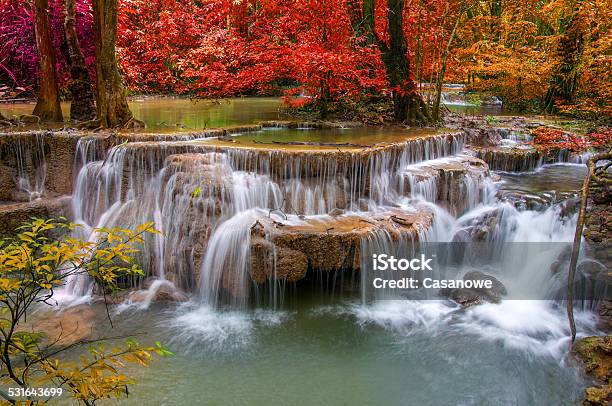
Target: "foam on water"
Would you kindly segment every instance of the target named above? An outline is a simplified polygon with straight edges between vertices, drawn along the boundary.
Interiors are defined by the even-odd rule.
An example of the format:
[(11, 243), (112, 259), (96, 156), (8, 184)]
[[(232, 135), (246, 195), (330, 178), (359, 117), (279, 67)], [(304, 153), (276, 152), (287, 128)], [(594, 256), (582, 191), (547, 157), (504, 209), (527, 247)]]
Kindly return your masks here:
[[(565, 355), (571, 343), (570, 332), (564, 307), (550, 301), (510, 300), (505, 300), (498, 304), (487, 303), (468, 309), (455, 326), (466, 334), (473, 334), (484, 340), (498, 341), (507, 347), (525, 350), (537, 355), (548, 355), (560, 359)], [(596, 320), (593, 314), (589, 312), (576, 311), (575, 318), (580, 332), (580, 336), (597, 333), (595, 326)]]
[(260, 327), (273, 327), (278, 326), (291, 317), (291, 313), (274, 310), (255, 310), (250, 312), (238, 310), (224, 310), (216, 309), (208, 305), (194, 302), (190, 302), (180, 306), (177, 310), (170, 313), (168, 318), (164, 322), (164, 327), (174, 332), (172, 341), (182, 345), (191, 346), (207, 345), (216, 350), (224, 350), (242, 347), (249, 344), (254, 335), (253, 330)]
[(425, 329), (429, 331), (438, 330), (442, 323), (448, 322), (451, 315), (459, 306), (447, 301), (435, 300), (381, 300), (375, 302), (370, 305), (351, 305), (347, 308), (353, 314), (356, 319), (357, 323), (363, 327), (372, 324), (390, 330), (398, 331), (406, 334), (410, 334)]

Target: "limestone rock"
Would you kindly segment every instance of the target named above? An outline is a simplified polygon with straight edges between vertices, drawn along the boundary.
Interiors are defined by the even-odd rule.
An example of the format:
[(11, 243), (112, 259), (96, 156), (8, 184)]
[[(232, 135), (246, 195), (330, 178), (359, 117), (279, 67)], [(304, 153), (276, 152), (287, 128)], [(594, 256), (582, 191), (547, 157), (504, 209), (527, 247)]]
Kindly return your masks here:
[(58, 311), (44, 310), (43, 314), (38, 315), (38, 319), (28, 330), (43, 332), (46, 336), (46, 340), (47, 344), (59, 347), (68, 346), (83, 340), (91, 339), (93, 337), (96, 319), (96, 315), (93, 309), (88, 305), (81, 305)]
[(188, 296), (174, 286), (171, 282), (167, 281), (155, 280), (148, 289), (129, 292), (127, 299), (131, 302), (135, 303), (170, 302), (185, 302), (189, 300)]
[(262, 217), (251, 227), (251, 278), (259, 284), (270, 278), (274, 278), (293, 282), (302, 279), (309, 270), (317, 270), (325, 272), (358, 270), (360, 266), (361, 243), (363, 239), (373, 235), (377, 232), (383, 231), (393, 239), (397, 239), (403, 235), (418, 240), (418, 234), (431, 226), (433, 216), (429, 208), (418, 206), (414, 212), (408, 212), (397, 209), (386, 212), (373, 214), (368, 217), (349, 215), (307, 217), (298, 221), (291, 220), (284, 222)]
[(15, 235), (18, 227), (29, 221), (34, 217), (41, 218), (56, 218), (62, 216), (68, 218), (71, 216), (71, 200), (69, 195), (56, 198), (45, 198), (36, 200), (32, 202), (19, 203), (15, 203), (0, 205), (0, 237), (10, 237)]
[(406, 188), (415, 188), (412, 193), (420, 193), (424, 186), (432, 188), (433, 196), (427, 196), (428, 200), (433, 198), (435, 203), (443, 205), (450, 211), (456, 214), (464, 213), (471, 205), (481, 200), (487, 182), (499, 180), (498, 176), (490, 172), (487, 164), (480, 159), (465, 155), (428, 161), (418, 164), (409, 166), (404, 173)]
[(493, 286), (489, 289), (484, 288), (482, 289), (471, 288), (473, 289), (444, 289), (441, 293), (457, 303), (465, 307), (481, 304), (486, 302), (499, 303), (503, 296), (507, 294), (506, 288), (504, 286), (497, 278), (479, 271), (472, 271), (467, 273), (463, 276), (463, 280), (478, 280), (491, 281)]

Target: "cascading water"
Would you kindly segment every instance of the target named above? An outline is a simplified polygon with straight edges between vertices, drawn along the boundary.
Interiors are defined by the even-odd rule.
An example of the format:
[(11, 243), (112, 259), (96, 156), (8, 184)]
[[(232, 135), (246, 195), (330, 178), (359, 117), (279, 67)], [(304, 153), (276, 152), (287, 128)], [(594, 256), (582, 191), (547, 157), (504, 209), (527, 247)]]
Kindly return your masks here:
[[(27, 196), (28, 200), (32, 201), (42, 197), (45, 191), (45, 185), (47, 173), (47, 165), (45, 151), (44, 134), (36, 134), (34, 145), (26, 145), (24, 141), (19, 138), (15, 139), (14, 150), (17, 166), (17, 171), (15, 175), (15, 183), (18, 190), (24, 192)], [(28, 161), (28, 156), (31, 161)]]
[[(229, 149), (221, 153), (214, 152), (205, 144), (190, 142), (127, 143), (111, 148), (106, 156), (99, 152), (100, 138), (82, 139), (77, 148), (78, 171), (73, 199), (74, 221), (83, 224), (81, 238), (97, 238), (92, 230), (99, 227), (128, 227), (152, 220), (164, 236), (154, 238), (143, 247), (144, 266), (149, 275), (159, 278), (167, 278), (185, 289), (192, 289), (203, 276), (211, 273), (209, 257), (220, 258), (215, 249), (225, 250), (229, 254), (248, 245), (248, 236), (233, 240), (235, 245), (231, 250), (224, 246), (227, 240), (223, 234), (234, 218), (255, 207), (280, 216), (294, 215), (323, 215), (337, 208), (358, 211), (364, 198), (372, 209), (398, 195), (397, 178), (393, 168), (422, 160), (443, 157), (459, 152), (463, 144), (458, 136), (441, 136), (410, 140), (402, 145), (383, 148), (367, 155), (356, 152), (341, 152), (339, 157), (332, 153), (289, 155), (274, 151)], [(73, 296), (87, 295), (91, 285), (70, 280), (67, 287)], [(218, 287), (200, 283), (203, 297), (219, 296)], [(221, 275), (215, 275), (212, 280), (221, 280)], [(216, 270), (221, 273), (223, 267), (217, 266)]]
[[(267, 218), (285, 226), (316, 218), (325, 223), (334, 210), (368, 219), (370, 215), (391, 209), (409, 212), (424, 210), (433, 213), (433, 224), (416, 232), (394, 232), (376, 227), (362, 239), (360, 250), (362, 267), (374, 253), (394, 253), (399, 256), (410, 256), (415, 250), (432, 243), (485, 241), (493, 247), (489, 255), (522, 270), (513, 276), (495, 274), (505, 285), (510, 297), (557, 291), (562, 278), (549, 273), (548, 268), (560, 253), (534, 253), (529, 264), (504, 256), (505, 244), (524, 242), (550, 243), (571, 240), (576, 217), (564, 217), (558, 204), (542, 211), (520, 210), (495, 196), (499, 187), (496, 179), (480, 161), (462, 154), (463, 140), (455, 136), (433, 136), (370, 151), (313, 151), (292, 153), (287, 151), (231, 148), (220, 150), (200, 142), (136, 142), (114, 147), (104, 156), (93, 140), (79, 142), (79, 166), (73, 199), (75, 220), (84, 224), (83, 237), (95, 240), (94, 228), (104, 226), (128, 227), (152, 220), (163, 235), (149, 238), (143, 248), (144, 268), (148, 275), (161, 281), (150, 285), (147, 303), (151, 302), (154, 290), (171, 283), (182, 289), (200, 291), (194, 300), (207, 308), (206, 315), (220, 307), (248, 308), (250, 293), (256, 285), (251, 279), (251, 233), (259, 218)], [(504, 301), (500, 304), (484, 304), (460, 313), (444, 298), (421, 297), (421, 301), (409, 300), (393, 301), (389, 291), (374, 294), (366, 289), (367, 274), (362, 272), (362, 305), (353, 308), (361, 322), (379, 322), (400, 308), (414, 315), (401, 320), (411, 323), (448, 323), (451, 329), (474, 327), (475, 331), (487, 337), (517, 338), (527, 343), (543, 342), (556, 346), (565, 337), (564, 316), (554, 301)], [(85, 278), (69, 281), (66, 290), (74, 297), (91, 295), (91, 285)], [(550, 322), (536, 329), (522, 318), (530, 311)], [(584, 328), (592, 328), (592, 323), (586, 316), (578, 315)], [(280, 295), (274, 287), (268, 294)], [(465, 255), (477, 258), (478, 252)], [(539, 342), (538, 335), (548, 337)], [(272, 267), (277, 266), (273, 254)]]

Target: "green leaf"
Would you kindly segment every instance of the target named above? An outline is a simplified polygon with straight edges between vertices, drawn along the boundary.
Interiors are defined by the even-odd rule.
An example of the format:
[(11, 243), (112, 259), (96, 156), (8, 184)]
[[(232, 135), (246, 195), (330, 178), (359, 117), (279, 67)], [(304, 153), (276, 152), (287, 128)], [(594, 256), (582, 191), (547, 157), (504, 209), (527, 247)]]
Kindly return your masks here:
[(201, 194), (202, 190), (200, 186), (197, 186), (193, 192), (192, 195), (193, 198), (197, 198)]

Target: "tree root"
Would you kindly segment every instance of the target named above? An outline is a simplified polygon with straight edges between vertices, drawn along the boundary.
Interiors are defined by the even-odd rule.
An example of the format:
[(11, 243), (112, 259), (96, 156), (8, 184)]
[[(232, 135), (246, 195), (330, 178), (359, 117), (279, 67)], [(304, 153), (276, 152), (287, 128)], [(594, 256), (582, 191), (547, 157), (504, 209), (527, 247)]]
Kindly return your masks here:
[(25, 123), (35, 123), (39, 125), (41, 123), (41, 119), (38, 115), (34, 115), (22, 114), (24, 115), (19, 115), (17, 118), (18, 121)]
[(99, 119), (94, 119), (92, 120), (84, 121), (77, 124), (76, 127), (78, 129), (84, 129), (82, 130), (88, 129), (93, 130), (101, 127), (101, 123)]
[(145, 122), (138, 119), (132, 117), (132, 118), (125, 123), (121, 128), (124, 129), (142, 129), (146, 128), (146, 124)]

